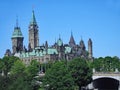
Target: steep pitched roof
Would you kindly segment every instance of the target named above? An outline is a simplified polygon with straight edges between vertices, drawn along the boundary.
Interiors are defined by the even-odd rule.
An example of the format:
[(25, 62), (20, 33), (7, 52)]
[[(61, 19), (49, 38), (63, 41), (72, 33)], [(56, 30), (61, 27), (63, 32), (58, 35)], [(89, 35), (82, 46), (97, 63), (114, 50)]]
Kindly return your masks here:
[(85, 50), (86, 48), (83, 40), (81, 38), (80, 45), (81, 49)]
[(71, 37), (70, 38), (69, 45), (71, 46), (75, 45), (75, 41), (72, 33), (71, 31)]
[(15, 38), (19, 37), (23, 38), (22, 31), (21, 33), (20, 27), (15, 27), (14, 31), (12, 35), (12, 38)]
[(34, 12), (34, 9), (32, 12), (32, 17), (30, 23), (31, 24), (33, 25), (34, 23), (34, 25), (37, 24)]

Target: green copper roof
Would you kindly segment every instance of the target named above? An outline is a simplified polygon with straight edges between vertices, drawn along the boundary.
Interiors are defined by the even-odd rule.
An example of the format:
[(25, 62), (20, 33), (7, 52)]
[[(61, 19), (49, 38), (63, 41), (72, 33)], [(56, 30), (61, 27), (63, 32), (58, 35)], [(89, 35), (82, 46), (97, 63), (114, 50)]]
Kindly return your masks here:
[(34, 13), (34, 9), (32, 12), (32, 17), (30, 23), (31, 24), (37, 24), (36, 21), (35, 14)]
[(66, 54), (71, 52), (71, 48), (69, 47), (65, 47), (65, 54)]
[(23, 38), (22, 31), (21, 33), (20, 27), (15, 27), (14, 31), (12, 35), (12, 38), (20, 37)]
[(50, 49), (49, 47), (48, 52), (48, 54), (58, 54), (57, 50), (52, 48)]
[(21, 58), (29, 57), (34, 56), (41, 57), (47, 55), (45, 54), (49, 54), (50, 55), (54, 54), (58, 54), (57, 50), (53, 48), (49, 48), (47, 51), (48, 52), (46, 53), (46, 51), (39, 51), (33, 50), (34, 51), (27, 53), (29, 52), (24, 53), (26, 52), (22, 52), (20, 55)]
[(58, 46), (62, 46), (63, 43), (61, 39), (59, 38), (57, 42)]

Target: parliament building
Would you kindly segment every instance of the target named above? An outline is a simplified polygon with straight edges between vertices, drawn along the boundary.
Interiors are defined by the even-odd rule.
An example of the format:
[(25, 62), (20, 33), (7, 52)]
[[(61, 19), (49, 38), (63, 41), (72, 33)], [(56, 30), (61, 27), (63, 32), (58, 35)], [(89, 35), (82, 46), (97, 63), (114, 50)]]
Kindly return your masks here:
[(86, 59), (92, 60), (93, 59), (92, 42), (92, 41), (89, 37), (88, 42), (88, 50), (86, 50), (86, 47), (83, 40), (81, 39), (79, 44), (76, 44), (73, 35), (71, 31), (71, 34), (70, 39), (68, 44), (64, 44), (60, 36), (57, 41), (52, 45), (50, 46), (47, 41), (41, 47), (39, 44), (39, 30), (35, 16), (34, 11), (32, 11), (32, 17), (28, 27), (28, 37), (29, 35), (28, 47), (26, 48), (23, 43), (24, 37), (22, 34), (20, 27), (18, 25), (18, 21), (16, 21), (16, 27), (15, 25), (14, 30), (11, 38), (12, 42), (12, 53), (8, 48), (6, 51), (5, 55), (8, 56), (13, 55), (19, 57), (25, 64), (29, 64), (31, 60), (36, 60), (42, 63), (45, 63), (57, 60), (72, 60), (74, 58), (78, 57), (82, 57)]

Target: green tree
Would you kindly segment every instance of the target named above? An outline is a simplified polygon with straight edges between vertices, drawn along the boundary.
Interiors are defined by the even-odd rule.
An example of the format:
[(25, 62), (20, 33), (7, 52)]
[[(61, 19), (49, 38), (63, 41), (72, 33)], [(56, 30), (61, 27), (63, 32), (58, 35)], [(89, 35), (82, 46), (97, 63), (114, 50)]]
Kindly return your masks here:
[(91, 66), (93, 67), (91, 68), (93, 68), (97, 71), (99, 71), (97, 72), (103, 71), (105, 66), (104, 65), (104, 61), (102, 57), (101, 57), (97, 59), (94, 59)]
[(45, 87), (49, 90), (73, 90), (74, 88), (74, 82), (72, 76), (71, 78), (71, 74), (68, 70), (66, 66), (63, 62), (59, 61), (61, 62), (57, 62), (53, 64), (55, 65), (52, 65), (52, 67), (46, 71), (45, 76), (43, 80), (44, 87)]
[(0, 90), (8, 90), (8, 86), (11, 82), (10, 81), (10, 75), (8, 75), (11, 69), (11, 68), (13, 65), (15, 61), (19, 60), (19, 58), (12, 56), (10, 57), (7, 56), (3, 57), (0, 61), (0, 72), (4, 73), (4, 74), (2, 77), (0, 74)]
[[(32, 60), (30, 64), (30, 65), (27, 66), (24, 64), (23, 63), (19, 58), (13, 56), (11, 57), (5, 57), (1, 60), (0, 61), (0, 71), (3, 71), (4, 72), (4, 76), (1, 76), (0, 74), (0, 90), (38, 90), (39, 86), (40, 85), (36, 85), (36, 82), (34, 78), (37, 74), (39, 70), (39, 64), (36, 60)], [(7, 74), (10, 73), (9, 75)]]
[(33, 90), (32, 87), (28, 82), (26, 78), (28, 77), (24, 76), (27, 74), (23, 74), (23, 73), (19, 75), (17, 74), (18, 75), (11, 76), (9, 84), (7, 89), (5, 90)]
[(96, 68), (94, 69), (98, 72), (114, 72), (116, 68), (117, 69), (120, 71), (120, 62), (119, 58), (107, 56), (104, 58), (100, 57), (100, 58), (95, 59), (92, 64), (93, 68)]
[(39, 71), (39, 67), (40, 63), (35, 60), (32, 60), (30, 64), (30, 65), (27, 66), (25, 72), (27, 73), (28, 77), (32, 78), (31, 79), (37, 75)]
[(24, 73), (26, 66), (25, 68), (25, 64), (23, 64), (23, 62), (21, 60), (17, 60), (19, 61), (14, 62), (14, 64), (11, 69), (10, 73), (12, 74), (10, 75), (19, 75), (23, 73)]
[(37, 75), (39, 68), (38, 69), (39, 64), (36, 60), (32, 60), (30, 64), (27, 66), (25, 66), (21, 60), (17, 60), (19, 61), (14, 62), (14, 64), (11, 69), (10, 74), (10, 80), (11, 84), (9, 86), (8, 84), (8, 89), (6, 90), (38, 90), (39, 86), (36, 86), (36, 81), (34, 79), (35, 76)]
[(80, 90), (82, 86), (85, 86), (89, 84), (92, 80), (92, 71), (88, 64), (87, 63), (85, 59), (81, 58), (75, 58), (77, 59), (73, 59), (73, 60), (69, 62), (68, 66), (69, 70), (70, 71), (76, 85), (80, 87), (79, 88)]
[(0, 61), (0, 73), (2, 73), (3, 68), (4, 64), (1, 58)]
[(9, 78), (10, 78), (8, 83), (10, 84), (7, 85), (7, 89), (5, 90), (32, 90), (32, 89), (27, 80), (27, 78), (28, 78), (26, 73), (25, 72), (26, 67), (24, 63), (23, 65), (23, 62), (20, 60), (16, 60), (18, 61), (15, 61), (11, 68)]
[(9, 72), (10, 72), (11, 68), (13, 65), (15, 61), (20, 60), (19, 58), (13, 56), (7, 57), (9, 56), (4, 56), (6, 57), (2, 57), (4, 58), (0, 61), (2, 61), (2, 68), (1, 68), (4, 73), (5, 77), (7, 77)]
[(36, 80), (35, 79), (35, 75), (36, 77), (39, 71), (39, 69), (40, 63), (35, 60), (32, 60), (30, 64), (30, 65), (27, 66), (25, 71), (27, 75), (27, 80), (29, 84), (30, 86), (31, 84), (32, 90), (37, 90), (38, 89), (40, 85), (36, 83), (38, 81)]

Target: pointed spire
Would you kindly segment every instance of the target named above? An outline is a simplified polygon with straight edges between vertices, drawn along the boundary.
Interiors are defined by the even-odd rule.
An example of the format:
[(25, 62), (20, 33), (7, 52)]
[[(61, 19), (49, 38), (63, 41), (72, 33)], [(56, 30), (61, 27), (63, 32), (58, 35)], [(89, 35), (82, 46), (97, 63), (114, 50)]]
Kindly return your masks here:
[(71, 28), (71, 36), (74, 40), (73, 35), (72, 29)]
[(83, 40), (81, 38), (80, 45), (81, 49), (84, 50), (86, 49), (85, 45)]
[(81, 35), (80, 45), (84, 44), (84, 42), (82, 38), (82, 37)]
[(73, 36), (72, 29), (71, 31), (71, 36)]
[(20, 27), (18, 25), (18, 16), (16, 16), (16, 26), (14, 28), (13, 35), (12, 33), (12, 38), (16, 38), (19, 37), (23, 38), (23, 37)]
[(55, 39), (55, 44), (56, 42), (56, 37)]
[(69, 43), (70, 46), (75, 46), (75, 42), (72, 31), (71, 30), (71, 35)]
[(32, 16), (30, 24), (37, 24), (36, 21), (35, 14), (34, 13), (34, 9), (32, 12)]
[(59, 39), (61, 39), (60, 33), (59, 35)]
[(48, 49), (48, 42), (46, 40), (45, 44), (45, 48)]
[(57, 44), (58, 46), (62, 46), (63, 44), (63, 42), (59, 33), (59, 39), (57, 40)]
[(81, 41), (83, 41), (82, 36), (81, 37)]

